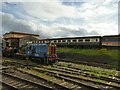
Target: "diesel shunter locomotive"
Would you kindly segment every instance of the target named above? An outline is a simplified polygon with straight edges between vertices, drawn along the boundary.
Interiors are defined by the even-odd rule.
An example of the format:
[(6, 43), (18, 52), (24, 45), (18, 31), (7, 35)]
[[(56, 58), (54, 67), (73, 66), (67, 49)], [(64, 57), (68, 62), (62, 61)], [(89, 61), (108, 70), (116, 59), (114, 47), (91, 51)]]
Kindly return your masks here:
[(50, 64), (49, 63), (57, 61), (58, 59), (56, 52), (56, 45), (48, 44), (30, 44), (29, 46), (28, 44), (25, 50), (25, 56), (31, 58), (36, 58), (40, 60), (46, 64)]

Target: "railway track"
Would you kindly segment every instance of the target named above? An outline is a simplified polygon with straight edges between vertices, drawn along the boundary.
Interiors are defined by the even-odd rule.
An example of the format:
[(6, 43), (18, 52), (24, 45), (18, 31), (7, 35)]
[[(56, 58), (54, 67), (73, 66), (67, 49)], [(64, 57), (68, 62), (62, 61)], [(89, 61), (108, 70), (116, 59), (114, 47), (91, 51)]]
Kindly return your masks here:
[[(45, 70), (45, 69), (34, 69), (37, 70), (38, 72), (40, 72), (40, 73), (45, 73), (49, 75), (53, 76), (60, 79), (62, 79), (66, 81), (71, 82), (81, 86), (86, 87), (88, 90), (105, 90), (109, 88), (109, 90), (113, 90), (112, 86), (111, 85), (106, 85), (107, 84), (99, 83), (98, 85), (96, 85), (97, 82), (94, 82), (94, 81), (89, 81), (89, 80), (80, 79), (78, 80), (78, 78), (77, 79), (75, 77), (72, 77), (62, 73), (52, 72), (53, 71)], [(115, 88), (118, 88), (114, 90), (120, 90), (118, 89), (119, 87), (115, 87)], [(83, 88), (82, 90), (84, 90)], [(114, 87), (114, 86), (113, 86)], [(89, 89), (88, 88), (89, 88)], [(111, 88), (112, 88), (112, 89)], [(86, 89), (85, 89), (86, 90)]]
[[(67, 67), (63, 65), (58, 64), (52, 65), (49, 69), (49, 66), (43, 66), (43, 65), (41, 66), (37, 64), (31, 64), (33, 63), (26, 64), (28, 63), (14, 62), (19, 65), (14, 67), (15, 68), (19, 68), (19, 67), (23, 68), (23, 70), (19, 70), (20, 72), (28, 74), (34, 77), (36, 77), (36, 76), (34, 73), (26, 71), (28, 70), (31, 71), (36, 71), (38, 73), (42, 73), (43, 75), (47, 75), (52, 77), (54, 77), (50, 79), (52, 80), (49, 80), (43, 77), (39, 77), (37, 76), (39, 79), (42, 79), (50, 83), (54, 83), (54, 85), (61, 88), (62, 89), (58, 89), (61, 90), (63, 89), (68, 90), (114, 90), (112, 89), (117, 90), (119, 90), (120, 86), (119, 87), (120, 82), (119, 81), (120, 79), (115, 77), (114, 79), (102, 76), (98, 78), (92, 74), (90, 74), (88, 73), (92, 71), (87, 70), (83, 70), (77, 67), (73, 67), (68, 65)], [(95, 80), (88, 80), (84, 78), (85, 77), (90, 77), (92, 79), (97, 79), (105, 81), (107, 81), (106, 83), (94, 81)], [(55, 82), (56, 80), (60, 81), (59, 83)], [(24, 67), (27, 67), (25, 71), (24, 68)], [(84, 77), (82, 77), (83, 75)], [(61, 81), (62, 79), (62, 83)], [(116, 84), (117, 82), (117, 86)], [(66, 83), (67, 82), (69, 83)], [(112, 83), (114, 84), (111, 84)]]
[(2, 86), (1, 90), (9, 90), (7, 89), (12, 90), (19, 90), (13, 86), (9, 85), (6, 83), (0, 81), (0, 83), (3, 83), (1, 84)]
[[(66, 89), (72, 89), (73, 90), (76, 87), (76, 85), (71, 85), (71, 86), (69, 86), (69, 88), (68, 87), (64, 87), (64, 84), (66, 84), (64, 82), (57, 84), (59, 86), (66, 88)], [(86, 88), (86, 85), (82, 85), (82, 88), (83, 88), (83, 86), (84, 86), (84, 88)], [(18, 64), (22, 64), (23, 66), (26, 66), (25, 64), (19, 63)], [(77, 87), (75, 90), (76, 90), (78, 89), (81, 88), (81, 87)], [(30, 66), (30, 65), (27, 65), (27, 67), (31, 67), (31, 66), (33, 67), (32, 65)], [(64, 78), (61, 78), (59, 77), (59, 79), (64, 80)], [(95, 89), (95, 88), (92, 88), (91, 90)], [(82, 90), (86, 90), (86, 89), (82, 89)], [(54, 81), (55, 79), (51, 81)], [(69, 81), (69, 80), (66, 80), (66, 81)], [(42, 77), (41, 79), (43, 79)], [(91, 88), (90, 86), (89, 88)], [(78, 84), (81, 85), (81, 84)], [(58, 78), (58, 77), (57, 77)], [(72, 83), (73, 83), (73, 82)], [(75, 83), (75, 82), (74, 82)], [(77, 85), (78, 86), (78, 85)], [(88, 90), (89, 90), (89, 89)]]
[[(68, 69), (68, 67), (53, 65), (55, 66), (51, 66), (54, 68), (51, 68), (51, 69), (64, 72), (66, 73), (70, 73), (71, 75), (71, 73), (77, 75), (82, 75), (82, 76), (94, 78), (103, 80), (111, 82), (119, 83), (120, 85), (120, 79), (116, 77), (106, 77), (103, 75), (104, 76), (100, 76), (98, 77), (91, 73), (90, 72), (90, 71), (78, 69), (77, 67), (77, 69), (73, 67), (69, 67)], [(56, 70), (56, 68), (57, 68), (57, 69)]]
[[(65, 82), (61, 80), (63, 82), (55, 83), (52, 81), (57, 81), (55, 80), (57, 79), (53, 78), (54, 79), (50, 78), (51, 79), (53, 80), (49, 81), (48, 79), (45, 79), (49, 77), (44, 77), (46, 78), (42, 77), (38, 77), (38, 74), (36, 75), (29, 74), (16, 69), (17, 70), (12, 71), (14, 70), (5, 70), (4, 72), (8, 74), (8, 73), (13, 74), (14, 74), (18, 77), (22, 77), (28, 80), (30, 79), (30, 81), (32, 77), (32, 82), (36, 82), (38, 84), (39, 83), (43, 85), (47, 86), (53, 89), (54, 90), (63, 90), (61, 89), (66, 90), (71, 90), (71, 88), (74, 90), (79, 90), (80, 87), (71, 83), (70, 85), (69, 83), (69, 85), (65, 83)], [(43, 90), (45, 89), (41, 89), (39, 90)], [(68, 85), (68, 87), (65, 86)], [(43, 76), (45, 76), (44, 74)], [(48, 88), (47, 90), (49, 90)], [(22, 74), (24, 75), (21, 75)]]
[[(52, 74), (56, 75), (56, 73), (60, 76), (62, 76), (74, 79), (81, 81), (82, 80), (86, 82), (95, 83), (99, 85), (102, 85), (102, 87), (100, 87), (101, 89), (104, 85), (104, 87), (107, 86), (116, 88), (120, 88), (120, 85), (116, 84), (118, 85), (113, 84), (112, 86), (112, 84), (108, 84), (108, 82), (98, 82), (96, 79), (95, 81), (92, 79), (86, 78), (79, 76), (77, 76), (73, 74), (68, 74), (61, 71), (61, 73), (59, 70), (59, 73), (57, 69), (57, 71), (53, 70), (52, 70), (49, 68), (50, 69), (46, 68), (36, 68), (34, 69), (39, 71), (39, 72), (43, 71), (44, 72), (48, 72)], [(111, 83), (111, 82), (110, 81), (110, 83)]]
[[(16, 59), (8, 58), (3, 58), (2, 65), (5, 66), (15, 66), (15, 67), (19, 66), (17, 67), (22, 66), (34, 66), (39, 64), (33, 62), (20, 59), (17, 61)], [(4, 59), (5, 59), (5, 60), (4, 61)], [(7, 59), (8, 59), (8, 60), (7, 61)]]
[[(84, 71), (84, 72), (93, 72), (93, 70), (90, 69), (88, 69), (92, 67), (86, 66), (86, 68), (77, 65), (73, 66), (69, 64), (66, 65), (66, 64), (60, 64), (60, 63), (55, 64), (54, 66), (57, 66), (57, 67), (63, 67), (63, 68), (65, 67), (65, 68), (67, 67), (67, 68), (69, 68), (69, 69), (73, 69), (78, 71)], [(118, 71), (116, 70), (116, 74), (119, 74), (115, 76), (116, 77), (116, 79), (118, 78), (118, 79), (120, 78), (119, 76), (120, 71)], [(109, 74), (109, 77), (112, 78), (112, 75), (111, 74)], [(100, 73), (104, 75), (105, 73), (103, 72)], [(94, 67), (94, 68), (97, 68), (97, 67)], [(104, 68), (101, 68), (105, 70)], [(86, 69), (86, 68), (88, 68)], [(109, 71), (110, 71), (110, 70)], [(98, 71), (97, 71), (98, 72)]]
[(15, 76), (11, 74), (6, 73), (2, 73), (2, 81), (1, 82), (6, 85), (14, 89), (22, 89), (20, 90), (25, 89), (35, 89), (48, 90), (55, 90), (50, 87), (40, 84), (39, 84), (35, 82), (33, 82), (29, 80), (21, 78), (22, 77)]
[[(66, 90), (91, 90), (86, 88), (87, 87), (82, 87), (73, 83), (72, 81), (71, 83), (64, 81), (64, 80), (59, 78), (59, 79), (55, 77), (49, 75), (49, 77), (47, 73), (45, 74), (37, 72), (34, 71), (36, 70), (31, 70), (27, 69), (29, 70), (25, 69), (27, 70), (21, 69), (15, 69), (23, 73), (25, 73), (34, 77), (37, 77), (38, 79), (42, 79), (50, 83), (53, 83), (54, 85), (54, 86), (58, 87), (58, 90), (63, 90), (61, 89)], [(47, 75), (47, 79), (46, 77)], [(57, 90), (56, 88), (55, 90)], [(33, 74), (33, 72), (34, 72), (34, 73)], [(36, 74), (35, 75), (35, 73), (36, 73)]]
[[(63, 64), (56, 64), (57, 66), (66, 66), (66, 64), (68, 65), (69, 68), (81, 69), (77, 67), (77, 68), (70, 65), (68, 65), (69, 63), (72, 63), (72, 62), (69, 62), (68, 64), (66, 62), (61, 62), (61, 63), (64, 63), (64, 65)], [(94, 65), (90, 65), (90, 66), (93, 66), (93, 67), (99, 67), (99, 64), (95, 66)], [(79, 64), (79, 63), (73, 63), (73, 64)], [(119, 70), (116, 71), (120, 72)], [(81, 64), (81, 65), (84, 65), (84, 64)], [(106, 68), (103, 68), (103, 69), (106, 69)], [(89, 65), (87, 65), (88, 67)], [(86, 65), (86, 64), (85, 64)], [(109, 69), (110, 70), (110, 69)]]
[(98, 66), (102, 68), (111, 69), (112, 69), (112, 65), (103, 64), (92, 62), (80, 61), (75, 61), (71, 60), (61, 59), (60, 61), (73, 63), (78, 64), (82, 64), (92, 66), (96, 66), (94, 67)]

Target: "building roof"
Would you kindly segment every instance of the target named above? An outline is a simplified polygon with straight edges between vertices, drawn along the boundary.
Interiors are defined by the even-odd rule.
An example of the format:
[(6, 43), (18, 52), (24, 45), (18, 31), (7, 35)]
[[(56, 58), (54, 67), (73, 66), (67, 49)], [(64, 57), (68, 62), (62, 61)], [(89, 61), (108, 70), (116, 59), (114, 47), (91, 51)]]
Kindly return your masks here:
[(37, 34), (32, 34), (28, 33), (16, 32), (8, 32), (10, 33), (6, 33), (2, 36), (9, 34), (20, 34), (25, 35), (29, 35), (40, 36)]
[(19, 39), (23, 40), (40, 40), (37, 38), (33, 37), (29, 35), (30, 36), (26, 36)]

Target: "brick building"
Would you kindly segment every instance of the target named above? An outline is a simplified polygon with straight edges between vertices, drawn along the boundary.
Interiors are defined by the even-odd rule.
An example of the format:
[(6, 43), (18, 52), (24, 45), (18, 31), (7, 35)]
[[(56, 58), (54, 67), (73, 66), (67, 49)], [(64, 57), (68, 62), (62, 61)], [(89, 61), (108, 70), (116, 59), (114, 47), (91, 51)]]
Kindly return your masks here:
[[(26, 44), (27, 41), (38, 40), (39, 39), (39, 35), (36, 34), (22, 33), (21, 32), (9, 32), (9, 33), (6, 33), (3, 36), (4, 39), (5, 39), (6, 46), (10, 46), (10, 47), (20, 47), (20, 46), (23, 46), (21, 44)], [(25, 37), (27, 37), (26, 39)], [(24, 40), (23, 42), (22, 40)], [(24, 38), (24, 39), (23, 39)], [(25, 41), (26, 41), (26, 42)]]

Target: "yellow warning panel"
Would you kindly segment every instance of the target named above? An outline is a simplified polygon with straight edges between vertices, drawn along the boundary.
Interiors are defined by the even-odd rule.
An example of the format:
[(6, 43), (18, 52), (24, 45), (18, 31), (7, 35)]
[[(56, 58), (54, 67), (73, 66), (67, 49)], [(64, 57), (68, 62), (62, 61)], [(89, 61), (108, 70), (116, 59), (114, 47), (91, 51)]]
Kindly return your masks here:
[(51, 55), (51, 46), (48, 46), (48, 55)]
[(48, 47), (48, 55), (50, 56), (56, 54), (56, 45), (54, 45), (50, 44)]

